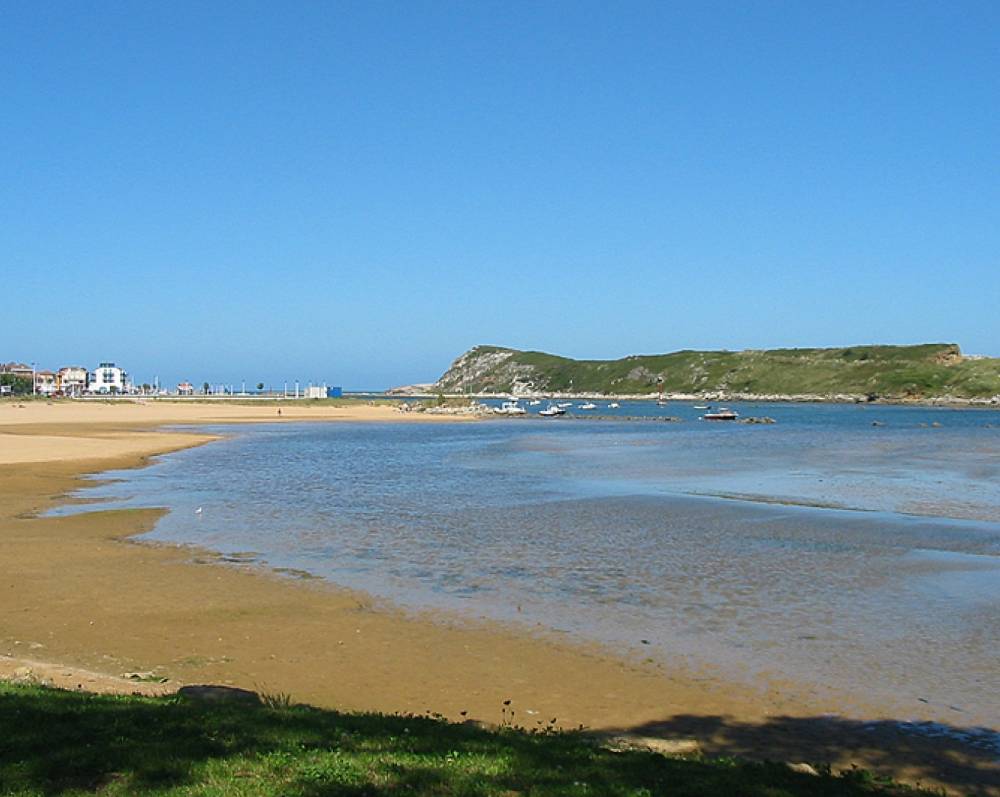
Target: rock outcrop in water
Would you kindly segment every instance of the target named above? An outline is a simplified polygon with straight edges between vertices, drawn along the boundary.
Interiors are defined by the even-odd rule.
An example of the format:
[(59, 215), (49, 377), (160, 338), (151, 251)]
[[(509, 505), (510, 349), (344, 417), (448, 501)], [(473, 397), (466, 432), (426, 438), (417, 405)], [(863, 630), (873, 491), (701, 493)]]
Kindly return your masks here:
[(843, 348), (724, 351), (682, 351), (660, 355), (635, 355), (616, 360), (575, 360), (550, 354), (492, 346), (477, 346), (460, 356), (430, 389), (444, 394), (585, 395), (649, 397), (661, 388), (673, 398), (706, 400), (718, 402), (742, 400), (772, 401), (777, 400), (867, 402), (877, 400), (1000, 403), (1000, 358), (964, 357), (956, 344), (925, 344), (910, 346), (859, 346)]

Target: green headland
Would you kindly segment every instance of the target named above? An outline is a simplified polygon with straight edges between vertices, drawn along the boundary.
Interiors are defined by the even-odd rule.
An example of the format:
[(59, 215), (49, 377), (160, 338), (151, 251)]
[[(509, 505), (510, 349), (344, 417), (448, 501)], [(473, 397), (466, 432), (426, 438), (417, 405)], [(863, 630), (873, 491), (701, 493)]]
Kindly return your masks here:
[(843, 347), (729, 351), (684, 351), (655, 355), (634, 355), (615, 360), (577, 360), (546, 353), (493, 346), (476, 346), (457, 359), (432, 389), (446, 394), (469, 393), (652, 395), (662, 389), (663, 393), (740, 398), (806, 398), (816, 400), (1000, 401), (1000, 358), (964, 356), (956, 343), (934, 343), (908, 346), (874, 345)]

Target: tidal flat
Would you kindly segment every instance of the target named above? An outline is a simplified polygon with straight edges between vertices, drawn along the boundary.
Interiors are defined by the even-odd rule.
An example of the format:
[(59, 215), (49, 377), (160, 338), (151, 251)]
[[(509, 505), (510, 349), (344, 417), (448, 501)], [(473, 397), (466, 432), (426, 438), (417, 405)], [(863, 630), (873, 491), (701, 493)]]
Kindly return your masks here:
[(678, 424), (505, 422), (452, 425), (374, 424), (207, 427), (221, 442), (167, 456), (149, 468), (114, 474), (120, 480), (85, 492), (113, 507), (167, 507), (145, 540), (194, 545), (365, 592), (385, 605), (507, 622), (608, 646), (629, 656), (713, 671), (748, 687), (815, 699), (844, 715), (878, 711), (903, 719), (991, 728), (1000, 726), (1000, 688), (1000, 413), (926, 408), (773, 405), (743, 409), (776, 416), (777, 425), (758, 427), (699, 423), (694, 416)]

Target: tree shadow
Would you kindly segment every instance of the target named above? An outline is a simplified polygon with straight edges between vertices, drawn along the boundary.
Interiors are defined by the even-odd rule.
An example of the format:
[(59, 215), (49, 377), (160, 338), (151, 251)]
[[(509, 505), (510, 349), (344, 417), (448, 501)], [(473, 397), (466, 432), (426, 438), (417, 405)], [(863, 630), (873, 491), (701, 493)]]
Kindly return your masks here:
[(1000, 797), (1000, 732), (984, 728), (966, 728), (931, 722), (907, 722), (895, 720), (864, 721), (834, 716), (802, 717), (778, 716), (759, 723), (738, 721), (728, 716), (676, 715), (662, 720), (620, 730), (614, 732), (666, 739), (690, 738), (698, 740), (700, 748), (706, 755), (802, 762), (832, 766), (839, 769), (864, 768), (876, 774), (958, 791), (964, 794)]
[[(301, 706), (273, 708), (236, 703), (208, 703), (177, 698), (122, 698), (0, 684), (0, 793), (55, 795), (87, 793), (134, 794), (159, 792), (273, 794), (321, 797), (401, 794), (454, 795), (630, 795), (796, 797), (808, 795), (855, 796), (897, 792), (860, 777), (813, 776), (792, 771), (782, 764), (671, 758), (644, 751), (613, 752), (601, 746), (596, 737), (581, 733), (531, 733), (510, 729), (495, 731), (426, 717), (344, 713)], [(753, 729), (715, 717), (677, 717), (630, 731), (663, 736), (704, 734), (723, 752), (753, 755), (760, 750)], [(776, 720), (775, 733), (813, 733), (818, 753), (812, 761), (837, 750), (835, 731), (825, 737), (806, 721)], [(967, 783), (976, 783), (972, 770), (958, 770)], [(782, 758), (779, 746), (768, 758)]]

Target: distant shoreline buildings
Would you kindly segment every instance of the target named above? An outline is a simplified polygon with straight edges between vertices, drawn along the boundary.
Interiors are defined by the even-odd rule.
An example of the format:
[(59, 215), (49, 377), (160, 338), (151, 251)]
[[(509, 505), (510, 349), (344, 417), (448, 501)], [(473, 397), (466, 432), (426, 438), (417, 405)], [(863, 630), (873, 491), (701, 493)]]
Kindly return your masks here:
[(238, 390), (231, 385), (213, 385), (205, 381), (198, 390), (190, 381), (179, 382), (173, 391), (162, 389), (156, 379), (153, 384), (136, 385), (127, 371), (113, 362), (100, 362), (93, 370), (80, 366), (65, 366), (55, 371), (39, 369), (33, 364), (14, 362), (0, 363), (0, 396), (24, 395), (37, 395), (45, 397), (146, 396), (175, 396), (179, 397), (210, 396), (271, 396), (289, 398), (337, 398), (343, 396), (341, 387), (315, 386), (311, 384), (300, 392), (299, 383), (295, 381), (293, 394), (286, 382), (283, 391), (263, 389), (263, 383), (259, 383), (256, 391), (248, 394), (245, 384)]
[(9, 362), (0, 364), (0, 394), (22, 394), (31, 393), (44, 396), (56, 396), (77, 397), (85, 395), (130, 395), (138, 392), (124, 369), (111, 362), (102, 362), (92, 371), (82, 366), (65, 366), (56, 371), (38, 369), (25, 363)]

